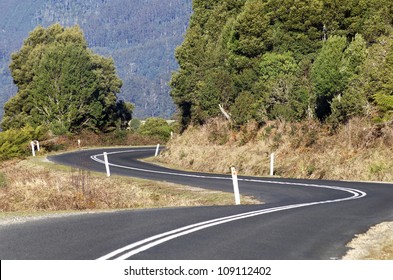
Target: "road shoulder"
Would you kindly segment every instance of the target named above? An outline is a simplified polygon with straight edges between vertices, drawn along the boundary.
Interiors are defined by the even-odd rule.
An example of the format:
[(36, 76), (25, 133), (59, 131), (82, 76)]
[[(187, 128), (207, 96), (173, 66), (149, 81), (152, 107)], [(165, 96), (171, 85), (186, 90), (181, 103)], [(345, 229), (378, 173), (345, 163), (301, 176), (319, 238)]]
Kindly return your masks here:
[(384, 222), (373, 227), (369, 229), (366, 233), (357, 235), (347, 246), (351, 249), (347, 253), (343, 258), (345, 260), (393, 260), (393, 222)]

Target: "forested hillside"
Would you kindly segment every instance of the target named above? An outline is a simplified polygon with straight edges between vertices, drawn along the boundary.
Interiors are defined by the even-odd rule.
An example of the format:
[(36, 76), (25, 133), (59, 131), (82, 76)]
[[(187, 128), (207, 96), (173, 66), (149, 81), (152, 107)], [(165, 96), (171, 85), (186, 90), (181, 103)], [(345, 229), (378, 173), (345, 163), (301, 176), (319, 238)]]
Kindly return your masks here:
[(210, 0), (193, 0), (193, 13), (184, 43), (176, 50), (176, 56), (181, 68), (172, 76), (171, 85), (172, 89), (171, 94), (182, 114), (183, 129), (191, 123), (202, 124), (213, 117), (221, 115), (219, 104), (230, 114), (234, 126), (241, 126), (252, 120), (259, 124), (276, 119), (294, 121), (313, 119), (330, 123), (335, 127), (353, 117), (360, 115), (370, 116), (376, 121), (385, 121), (391, 119), (393, 107), (393, 2), (382, 0)]
[(193, 14), (183, 44), (175, 51), (180, 68), (171, 78), (171, 94), (181, 113), (183, 133), (169, 142), (166, 151), (160, 155), (160, 160), (173, 166), (205, 172), (228, 173), (231, 166), (236, 167), (239, 174), (264, 176), (269, 174), (271, 153), (275, 155), (275, 175), (286, 177), (345, 180), (363, 180), (392, 181), (393, 167), (391, 156), (393, 135), (393, 1), (374, 0), (193, 0)]
[(3, 104), (16, 93), (8, 67), (11, 53), (18, 51), (22, 45), (23, 41), (34, 28), (38, 25), (48, 26), (57, 22), (65, 26), (79, 25), (84, 33), (90, 48), (102, 55), (113, 57), (120, 77), (124, 81), (120, 96), (124, 100), (135, 104), (134, 115), (139, 118), (154, 116), (170, 117), (175, 109), (169, 94), (168, 82), (172, 71), (178, 67), (173, 55), (175, 47), (183, 42), (183, 36), (186, 30), (191, 12), (191, 0), (87, 0), (1, 0), (0, 5), (0, 110), (1, 116)]

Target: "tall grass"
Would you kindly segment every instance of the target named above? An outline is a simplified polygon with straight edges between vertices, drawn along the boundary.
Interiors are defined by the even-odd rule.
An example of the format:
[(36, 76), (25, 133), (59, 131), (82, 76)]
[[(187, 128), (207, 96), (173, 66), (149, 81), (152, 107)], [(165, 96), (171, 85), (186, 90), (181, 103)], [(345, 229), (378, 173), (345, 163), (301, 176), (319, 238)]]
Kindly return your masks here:
[[(161, 207), (217, 205), (233, 204), (233, 195), (225, 193), (208, 191), (193, 188), (183, 187), (174, 184), (160, 183), (115, 176), (108, 178), (102, 175), (79, 169), (59, 169), (52, 163), (49, 167), (40, 165), (35, 161), (28, 160), (20, 161), (14, 160), (1, 163), (0, 180), (0, 212), (6, 212), (25, 211), (29, 212), (40, 211), (53, 211), (103, 209), (127, 209)], [(257, 203), (253, 200), (245, 198), (244, 203)]]

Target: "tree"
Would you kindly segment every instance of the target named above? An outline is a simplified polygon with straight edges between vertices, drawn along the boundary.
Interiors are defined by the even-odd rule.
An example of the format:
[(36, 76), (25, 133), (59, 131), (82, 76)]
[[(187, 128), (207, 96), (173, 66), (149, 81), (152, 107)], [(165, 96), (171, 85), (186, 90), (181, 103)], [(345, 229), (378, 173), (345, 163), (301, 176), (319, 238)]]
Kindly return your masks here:
[(367, 44), (362, 35), (357, 34), (344, 52), (340, 66), (342, 74), (343, 83), (345, 87), (342, 94), (335, 96), (331, 102), (331, 109), (332, 113), (329, 117), (329, 122), (336, 126), (340, 123), (346, 123), (352, 116), (361, 115), (364, 113), (364, 109), (367, 103), (367, 99), (366, 95), (362, 93), (360, 89), (362, 86), (359, 80), (363, 65), (367, 57)]
[[(298, 70), (298, 66), (291, 52), (287, 52), (283, 54), (270, 52), (263, 55), (259, 64), (260, 68), (258, 85), (260, 83), (259, 90), (265, 93), (265, 106), (271, 118), (280, 118), (278, 117), (290, 118), (289, 102), (292, 95), (293, 95), (295, 83), (297, 78), (296, 75)], [(287, 109), (281, 110), (280, 108), (284, 106)], [(285, 116), (282, 113), (286, 111)]]
[(383, 120), (390, 120), (393, 115), (393, 35), (388, 36), (382, 36), (377, 39), (377, 43), (372, 46), (368, 51), (368, 55), (365, 61), (360, 74), (359, 80), (361, 84), (360, 90), (365, 97), (372, 103), (376, 104), (380, 115), (379, 117)]
[[(381, 72), (386, 73), (383, 78), (375, 71), (375, 77), (366, 78), (367, 67), (363, 65), (367, 59), (367, 48), (372, 47), (380, 36), (393, 33), (393, 1), (375, 0), (350, 0), (346, 1), (328, 0), (227, 0), (223, 1), (213, 0), (206, 1), (196, 0), (193, 3), (194, 12), (184, 42), (177, 52), (180, 69), (172, 77), (172, 96), (180, 111), (183, 129), (191, 123), (202, 124), (219, 113), (218, 105), (222, 105), (231, 114), (235, 124), (242, 125), (252, 119), (261, 124), (267, 119), (301, 120), (307, 117), (311, 118), (316, 115), (320, 120), (337, 124), (345, 122), (353, 116), (364, 113), (367, 102), (371, 101), (377, 103), (380, 110), (393, 111), (393, 96), (389, 91), (391, 87), (389, 59), (382, 60), (385, 69)], [(371, 82), (370, 87), (365, 94), (359, 87), (367, 87), (367, 81)], [(375, 69), (370, 60), (369, 69)]]
[(266, 4), (265, 1), (259, 1), (257, 0), (251, 1), (250, 0), (245, 2), (244, 10), (238, 17), (234, 26), (233, 29), (232, 39), (230, 43), (230, 47), (235, 54), (251, 58), (259, 55), (265, 51), (272, 48), (268, 43), (268, 35), (267, 33), (270, 22), (269, 16), (265, 12), (265, 8)]
[(266, 120), (266, 113), (262, 104), (263, 101), (260, 99), (256, 99), (254, 95), (247, 91), (240, 94), (236, 99), (234, 103), (231, 107), (231, 114), (234, 121), (237, 126), (241, 126), (245, 124), (250, 120), (254, 120), (261, 124)]
[(184, 42), (175, 50), (176, 58), (180, 65), (180, 69), (172, 75), (170, 84), (171, 88), (171, 95), (175, 104), (178, 106), (182, 129), (186, 128), (191, 123), (203, 124), (209, 118), (219, 114), (219, 109), (218, 105), (222, 104), (230, 106), (236, 97), (233, 93), (233, 83), (230, 74), (226, 68), (226, 62), (227, 56), (225, 39), (223, 38), (225, 27), (238, 13), (246, 0), (230, 0), (220, 1), (216, 0), (202, 1), (193, 1), (193, 7), (194, 13), (191, 19), (189, 28), (185, 36)]
[(314, 91), (316, 98), (316, 114), (319, 119), (323, 120), (330, 115), (331, 111), (330, 103), (334, 97), (342, 93), (344, 88), (343, 72), (341, 70), (341, 64), (344, 51), (347, 45), (346, 38), (339, 36), (332, 36), (326, 41), (314, 63), (311, 74), (311, 78), (313, 83)]
[(78, 26), (64, 28), (57, 23), (47, 28), (37, 27), (25, 41), (20, 51), (12, 55), (12, 60), (10, 68), (15, 83), (18, 88), (18, 93), (6, 103), (4, 117), (1, 125), (3, 129), (18, 128), (28, 125), (35, 127), (46, 124), (56, 135), (80, 130), (86, 128), (94, 130), (103, 130), (111, 126), (115, 126), (117, 121), (123, 123), (131, 119), (131, 107), (117, 102), (116, 94), (120, 91), (122, 84), (116, 73), (113, 60), (96, 55), (88, 48), (82, 32)]

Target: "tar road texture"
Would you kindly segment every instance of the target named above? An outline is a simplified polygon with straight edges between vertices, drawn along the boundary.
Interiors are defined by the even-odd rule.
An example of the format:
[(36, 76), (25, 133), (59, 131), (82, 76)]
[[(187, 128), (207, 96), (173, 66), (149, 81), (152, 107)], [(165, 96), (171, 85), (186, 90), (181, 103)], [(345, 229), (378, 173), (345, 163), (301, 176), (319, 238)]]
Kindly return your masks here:
[[(356, 234), (364, 233), (372, 226), (381, 222), (393, 220), (393, 185), (387, 184), (332, 181), (301, 180), (278, 178), (248, 177), (239, 176), (240, 194), (253, 196), (264, 201), (264, 204), (203, 207), (189, 207), (118, 211), (86, 214), (44, 219), (0, 226), (0, 259), (76, 260), (115, 259), (168, 260), (178, 259), (195, 260), (311, 260), (320, 260), (339, 259), (349, 250), (346, 246)], [(57, 163), (101, 172), (105, 172), (103, 152), (108, 152), (111, 174), (164, 181), (228, 192), (233, 192), (232, 180), (230, 175), (185, 172), (174, 170), (137, 160), (155, 155), (155, 148), (150, 147), (132, 148), (133, 147), (85, 150), (53, 156), (48, 159)]]

